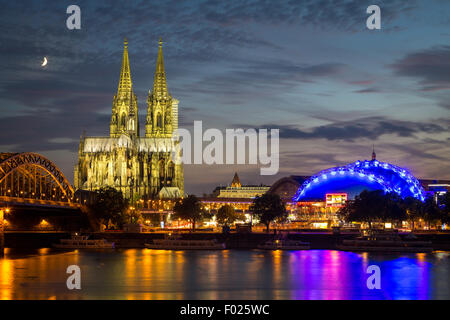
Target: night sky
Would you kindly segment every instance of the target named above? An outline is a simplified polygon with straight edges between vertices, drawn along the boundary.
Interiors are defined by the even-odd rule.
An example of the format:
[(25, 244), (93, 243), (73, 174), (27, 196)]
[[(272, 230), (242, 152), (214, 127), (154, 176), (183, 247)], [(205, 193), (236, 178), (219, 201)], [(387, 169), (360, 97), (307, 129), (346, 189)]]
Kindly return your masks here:
[[(152, 85), (159, 37), (162, 37), (169, 91), (180, 103), (180, 127), (190, 128), (195, 120), (202, 120), (205, 128), (280, 128), (280, 173), (275, 176), (261, 176), (257, 165), (225, 166), (185, 165), (185, 185), (187, 193), (210, 193), (215, 186), (230, 183), (236, 170), (244, 184), (272, 183), (282, 176), (293, 174), (310, 175), (325, 168), (370, 158), (373, 143), (379, 160), (407, 168), (418, 178), (450, 179), (450, 1), (345, 1), (315, 0), (293, 1), (0, 1), (0, 7), (0, 151), (5, 152), (31, 151), (41, 153), (55, 162), (72, 183), (80, 136), (85, 129), (88, 136), (107, 136), (113, 99), (119, 79), (124, 37), (127, 37), (134, 90), (138, 98), (142, 135), (145, 122), (147, 94)], [(381, 6), (382, 30), (366, 29), (367, 8), (371, 3)], [(67, 30), (66, 7), (75, 3), (81, 7), (81, 30)], [(49, 64), (44, 69), (40, 65), (45, 55)]]

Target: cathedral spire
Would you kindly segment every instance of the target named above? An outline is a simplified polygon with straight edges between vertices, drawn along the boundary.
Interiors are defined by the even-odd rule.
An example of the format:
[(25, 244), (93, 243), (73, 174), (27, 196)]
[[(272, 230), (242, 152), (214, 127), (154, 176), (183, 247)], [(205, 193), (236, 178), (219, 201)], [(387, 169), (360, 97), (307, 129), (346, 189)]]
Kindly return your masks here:
[(137, 106), (137, 96), (133, 93), (128, 52), (128, 43), (126, 37), (124, 40), (124, 47), (121, 70), (118, 89), (113, 101), (112, 114), (110, 125), (110, 133), (111, 137), (118, 137), (123, 134), (129, 135), (131, 137), (139, 137), (138, 111)]
[(162, 48), (162, 40), (160, 37), (159, 42), (159, 46), (157, 59), (153, 87), (153, 97), (159, 100), (163, 99), (166, 100), (169, 96), (167, 88), (166, 77), (164, 65), (163, 53)]
[(128, 52), (127, 44), (128, 44), (126, 37), (124, 40), (124, 47), (122, 63), (120, 78), (119, 83), (117, 96), (120, 97), (128, 96), (130, 91), (132, 91), (132, 84), (130, 70)]
[(153, 85), (153, 91), (149, 90), (149, 94), (147, 100), (147, 112), (145, 132), (146, 132), (146, 137), (171, 137), (174, 132), (178, 127), (178, 100), (172, 98), (168, 91), (165, 71), (161, 38), (160, 38)]
[(374, 145), (373, 145), (372, 160), (372, 161), (376, 160), (376, 154), (374, 149)]

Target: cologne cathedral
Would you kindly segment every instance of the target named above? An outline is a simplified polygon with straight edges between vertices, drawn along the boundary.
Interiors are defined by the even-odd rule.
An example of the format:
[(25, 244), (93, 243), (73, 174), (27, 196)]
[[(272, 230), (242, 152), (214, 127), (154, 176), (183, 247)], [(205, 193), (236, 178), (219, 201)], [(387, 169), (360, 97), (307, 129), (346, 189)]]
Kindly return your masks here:
[(169, 94), (167, 86), (162, 47), (162, 43), (160, 39), (153, 86), (149, 92), (147, 100), (147, 113), (145, 127), (145, 137), (140, 137), (137, 98), (133, 91), (127, 44), (125, 38), (121, 71), (117, 93), (113, 99), (112, 112), (109, 137), (81, 137), (79, 148), (78, 162), (75, 166), (74, 175), (74, 182), (76, 189), (93, 190), (109, 186), (121, 191), (126, 198), (134, 200), (139, 199), (162, 198), (180, 198), (184, 193), (183, 168), (180, 160), (180, 148), (176, 133), (178, 128), (178, 101)]

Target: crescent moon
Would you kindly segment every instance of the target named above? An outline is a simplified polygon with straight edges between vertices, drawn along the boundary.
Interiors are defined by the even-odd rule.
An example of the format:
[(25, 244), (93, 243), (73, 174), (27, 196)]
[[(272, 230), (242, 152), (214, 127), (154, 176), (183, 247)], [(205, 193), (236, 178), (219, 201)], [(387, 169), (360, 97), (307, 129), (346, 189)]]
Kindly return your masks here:
[(44, 57), (44, 59), (41, 65), (43, 67), (47, 65), (48, 61), (46, 57)]

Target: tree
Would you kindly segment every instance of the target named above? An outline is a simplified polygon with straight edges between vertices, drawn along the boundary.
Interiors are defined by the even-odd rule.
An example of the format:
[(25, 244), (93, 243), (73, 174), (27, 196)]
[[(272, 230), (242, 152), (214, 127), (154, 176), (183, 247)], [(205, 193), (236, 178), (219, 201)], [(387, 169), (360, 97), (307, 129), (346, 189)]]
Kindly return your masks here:
[(382, 190), (371, 191), (364, 190), (352, 201), (347, 201), (346, 205), (339, 210), (338, 214), (343, 217), (345, 221), (350, 222), (356, 221), (359, 222), (366, 222), (369, 224), (369, 228), (372, 228), (372, 223), (380, 219), (384, 211), (384, 194)]
[(201, 207), (201, 203), (198, 198), (194, 195), (189, 195), (188, 197), (184, 198), (179, 202), (175, 203), (174, 210), (173, 219), (180, 219), (189, 221), (192, 225), (192, 231), (195, 232), (195, 227), (196, 223), (211, 216)]
[(250, 207), (250, 211), (259, 218), (260, 222), (266, 226), (267, 232), (269, 232), (270, 223), (274, 221), (284, 221), (287, 217), (287, 213), (284, 205), (279, 195), (275, 194), (266, 193), (261, 196), (257, 196)]
[(407, 220), (409, 220), (413, 231), (415, 228), (415, 221), (422, 217), (422, 210), (423, 204), (420, 200), (413, 197), (408, 197), (403, 200), (402, 205), (406, 211), (407, 216)]
[(450, 191), (447, 191), (446, 193), (439, 198), (439, 203), (440, 203), (443, 217), (442, 218), (444, 223), (449, 223), (450, 221)]
[(133, 224), (134, 223), (141, 223), (142, 221), (142, 216), (139, 210), (135, 210), (137, 209), (134, 207), (130, 207), (126, 212), (126, 217), (127, 223)]
[(407, 219), (406, 210), (403, 205), (403, 200), (399, 194), (393, 193), (386, 193), (382, 199), (383, 201), (383, 208), (381, 212), (380, 217), (384, 222), (388, 221), (389, 222), (399, 222), (403, 221)]
[(433, 197), (427, 197), (424, 202), (414, 198), (410, 197), (403, 199), (398, 195), (394, 193), (390, 193), (384, 194), (382, 190), (370, 191), (364, 190), (359, 196), (355, 197), (355, 201), (349, 201), (344, 207), (339, 210), (338, 214), (342, 216), (347, 221), (351, 221), (368, 222), (371, 229), (371, 223), (375, 221), (386, 221), (397, 222), (406, 220), (410, 220), (413, 230), (415, 221), (421, 218), (429, 225), (441, 222), (446, 222), (448, 218), (443, 209), (440, 209)]
[(141, 198), (139, 194), (138, 193), (134, 193), (130, 202), (131, 202), (131, 205), (136, 205), (138, 202), (139, 204), (139, 202)]
[(445, 220), (445, 217), (443, 211), (442, 212), (432, 196), (428, 196), (425, 200), (422, 205), (422, 217), (425, 222), (427, 222), (429, 229), (431, 225), (431, 224), (435, 224), (439, 222), (440, 221), (441, 222)]
[[(408, 217), (412, 222), (413, 230), (414, 228), (414, 220), (422, 219), (428, 224), (429, 228), (431, 224), (442, 223), (448, 223), (449, 219), (448, 210), (446, 213), (446, 209), (445, 205), (441, 206), (441, 207), (437, 204), (432, 196), (428, 196), (423, 202), (417, 199), (413, 198), (404, 198), (404, 205), (406, 208)], [(442, 205), (445, 200), (445, 198), (440, 201)]]
[(89, 207), (94, 217), (100, 220), (105, 225), (108, 230), (110, 221), (111, 222), (117, 225), (121, 225), (124, 221), (125, 214), (127, 210), (128, 206), (128, 202), (123, 196), (122, 192), (115, 189), (111, 187), (106, 187), (98, 190), (97, 189), (95, 199)]
[(348, 201), (344, 207), (339, 210), (338, 215), (342, 216), (347, 222), (357, 221), (360, 222), (365, 222), (369, 224), (369, 228), (372, 228), (372, 223), (378, 221), (400, 222), (407, 219), (406, 210), (402, 200), (399, 195), (392, 193), (385, 194), (382, 190), (369, 191), (365, 190), (356, 196), (354, 201)]
[(237, 220), (243, 219), (242, 215), (236, 213), (233, 207), (229, 205), (225, 205), (220, 208), (219, 209), (217, 213), (216, 218), (218, 224), (224, 226), (228, 226), (232, 224)]

